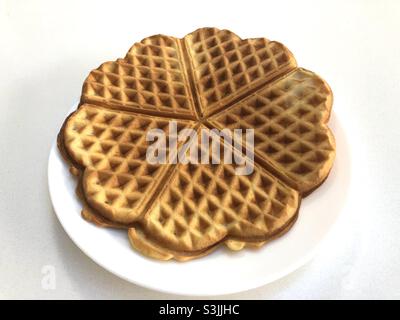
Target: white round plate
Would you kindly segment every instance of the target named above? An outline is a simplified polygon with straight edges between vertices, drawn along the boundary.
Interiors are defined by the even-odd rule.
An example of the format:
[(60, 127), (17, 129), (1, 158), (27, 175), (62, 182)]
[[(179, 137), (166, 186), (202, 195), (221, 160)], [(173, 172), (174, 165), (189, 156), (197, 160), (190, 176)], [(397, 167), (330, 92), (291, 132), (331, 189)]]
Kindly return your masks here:
[(48, 178), (50, 194), (54, 209), (61, 224), (74, 243), (87, 255), (101, 266), (118, 276), (131, 282), (155, 290), (176, 294), (199, 296), (218, 295), (240, 292), (261, 286), (276, 280), (292, 272), (310, 260), (336, 220), (344, 203), (349, 183), (349, 155), (345, 137), (337, 118), (333, 115), (329, 125), (335, 134), (337, 145), (337, 156), (331, 174), (322, 186), (302, 201), (298, 220), (288, 233), (257, 250), (245, 249), (239, 252), (232, 252), (222, 247), (206, 257), (183, 263), (172, 261), (163, 262), (144, 257), (131, 248), (126, 231), (101, 228), (85, 221), (80, 215), (81, 205), (75, 193), (76, 180), (70, 173), (54, 142), (50, 152), (48, 168)]

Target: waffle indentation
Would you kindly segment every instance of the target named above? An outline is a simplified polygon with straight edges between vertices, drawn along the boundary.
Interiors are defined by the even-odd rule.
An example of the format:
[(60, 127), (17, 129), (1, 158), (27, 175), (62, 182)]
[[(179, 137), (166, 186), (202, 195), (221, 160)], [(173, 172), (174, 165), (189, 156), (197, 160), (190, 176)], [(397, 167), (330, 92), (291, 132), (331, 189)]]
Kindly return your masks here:
[(327, 170), (331, 166), (335, 151), (334, 140), (325, 123), (329, 115), (331, 104), (331, 98), (329, 89), (322, 80), (309, 71), (298, 69), (286, 77), (255, 93), (235, 106), (213, 118), (212, 122), (219, 128), (242, 129), (251, 128), (255, 130), (255, 150), (258, 155), (267, 162), (278, 168), (279, 171), (288, 176), (301, 192), (305, 193), (314, 188), (326, 178)]
[(239, 176), (235, 171), (235, 166), (222, 163), (214, 164), (179, 164), (173, 175), (144, 219), (146, 233), (154, 235), (155, 239), (171, 250), (202, 250), (228, 236), (232, 236), (243, 240), (248, 239), (266, 239), (275, 233), (293, 218), (297, 211), (298, 195), (296, 191), (287, 187), (274, 177), (257, 165), (249, 176)]
[[(95, 106), (84, 105), (69, 119), (64, 132), (64, 142), (69, 153), (78, 164), (86, 168), (83, 183), (85, 195), (89, 203), (110, 219), (120, 222), (129, 223), (142, 214), (143, 205), (149, 200), (152, 191), (162, 179), (166, 172), (168, 166), (160, 164), (150, 164), (146, 159), (146, 152), (149, 144), (146, 140), (146, 133), (151, 129), (162, 129), (167, 133), (169, 123), (168, 119), (139, 115), (127, 114), (123, 112), (101, 109)], [(191, 126), (190, 121), (176, 120), (179, 129)], [(166, 153), (169, 151), (167, 146)]]
[(282, 44), (262, 38), (243, 40), (229, 31), (212, 28), (202, 28), (188, 35), (185, 39), (192, 62), (197, 86), (205, 114), (209, 114), (228, 103), (242, 93), (260, 83), (266, 82), (279, 74), (283, 73), (296, 66), (296, 62), (291, 54)]
[(186, 79), (183, 70), (176, 38), (162, 36), (158, 36), (145, 39), (141, 42), (134, 45), (128, 52), (125, 58), (112, 62), (106, 62), (90, 73), (83, 86), (82, 98), (83, 102), (98, 103), (118, 108), (122, 106), (132, 110), (139, 110), (162, 114), (170, 114), (195, 115)]

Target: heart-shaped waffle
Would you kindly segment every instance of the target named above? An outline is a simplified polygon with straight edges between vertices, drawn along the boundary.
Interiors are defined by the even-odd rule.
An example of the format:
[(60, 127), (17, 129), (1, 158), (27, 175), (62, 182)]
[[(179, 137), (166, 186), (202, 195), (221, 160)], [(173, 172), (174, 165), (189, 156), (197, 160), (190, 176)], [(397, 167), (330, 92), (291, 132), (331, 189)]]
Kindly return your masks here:
[[(201, 28), (181, 39), (160, 35), (149, 37), (134, 45), (123, 59), (105, 63), (90, 73), (84, 83), (79, 108), (67, 118), (59, 134), (58, 145), (74, 174), (79, 175), (78, 192), (84, 207), (82, 214), (84, 218), (101, 226), (127, 228), (132, 246), (146, 255), (159, 259), (187, 260), (206, 255), (222, 243), (232, 250), (239, 250), (245, 247), (258, 247), (289, 230), (296, 220), (301, 199), (319, 186), (328, 176), (334, 160), (335, 148), (334, 138), (327, 126), (332, 104), (332, 94), (328, 85), (314, 73), (298, 67), (292, 54), (282, 44), (262, 38), (242, 40), (230, 31), (211, 28)], [(253, 165), (253, 171), (247, 175), (238, 175), (232, 163), (149, 163), (145, 156), (150, 144), (145, 138), (150, 129), (160, 129), (167, 134), (170, 121), (175, 121), (179, 130), (186, 128), (196, 129), (199, 134), (202, 129), (254, 129), (254, 160), (245, 158)], [(175, 151), (165, 146), (165, 153), (181, 152), (185, 144), (179, 143)], [(249, 148), (243, 140), (239, 149)]]

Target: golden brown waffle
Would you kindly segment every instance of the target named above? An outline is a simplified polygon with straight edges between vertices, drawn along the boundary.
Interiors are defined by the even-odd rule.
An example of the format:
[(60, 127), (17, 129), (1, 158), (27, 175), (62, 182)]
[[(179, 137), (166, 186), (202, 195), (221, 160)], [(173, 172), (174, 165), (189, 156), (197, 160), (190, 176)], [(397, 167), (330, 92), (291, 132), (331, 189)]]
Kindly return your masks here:
[[(128, 230), (129, 240), (134, 248), (145, 255), (160, 260), (169, 260), (174, 259), (178, 261), (187, 261), (207, 255), (217, 249), (219, 243), (216, 244), (204, 250), (196, 252), (185, 252), (179, 251), (179, 252), (167, 249), (154, 241), (154, 240), (147, 238), (140, 228), (131, 228)], [(280, 237), (290, 229), (296, 220), (294, 218), (284, 229), (267, 240), (263, 241), (253, 241), (249, 242), (238, 240), (228, 239), (224, 241), (225, 246), (233, 251), (238, 251), (246, 248), (255, 249), (259, 248), (275, 238)]]
[(332, 165), (335, 153), (335, 144), (333, 136), (326, 124), (329, 117), (332, 104), (332, 97), (329, 87), (320, 77), (309, 71), (299, 68), (254, 93), (225, 111), (211, 118), (210, 122), (218, 128), (241, 129), (255, 129), (255, 152), (264, 165), (271, 168), (278, 176), (304, 194), (308, 193), (321, 184), (326, 177)]
[[(146, 161), (146, 152), (149, 144), (146, 140), (146, 132), (151, 129), (156, 128), (167, 131), (169, 123), (168, 119), (105, 109), (84, 104), (69, 118), (63, 130), (63, 141), (67, 153), (79, 166), (85, 168), (82, 178), (82, 183), (84, 195), (90, 205), (108, 219), (116, 222), (128, 224), (136, 220), (142, 214), (146, 204), (156, 191), (170, 166), (158, 164), (151, 164)], [(176, 120), (180, 129), (194, 125), (192, 121), (182, 120)]]
[(189, 54), (194, 77), (194, 81), (200, 100), (201, 111), (205, 115), (209, 115), (217, 110), (226, 106), (233, 102), (243, 94), (247, 93), (296, 67), (296, 62), (291, 52), (280, 43), (262, 38), (243, 40), (233, 33), (227, 30), (219, 30), (215, 28), (202, 28), (186, 36), (184, 42)]
[[(262, 38), (242, 40), (230, 31), (204, 27), (180, 39), (162, 35), (149, 37), (134, 45), (123, 59), (107, 62), (91, 72), (84, 82), (80, 106), (65, 122), (59, 134), (58, 145), (65, 158), (71, 165), (71, 172), (79, 176), (79, 194), (84, 205), (83, 217), (98, 225), (127, 229), (132, 246), (147, 256), (163, 260), (174, 259), (184, 261), (206, 255), (223, 243), (232, 250), (239, 250), (245, 247), (258, 247), (289, 230), (296, 220), (301, 199), (319, 186), (326, 178), (332, 166), (335, 153), (334, 139), (327, 125), (332, 103), (332, 94), (327, 84), (314, 73), (297, 67), (294, 57), (282, 44)], [(157, 128), (167, 132), (170, 120), (176, 121), (179, 128), (255, 129), (255, 156), (254, 171), (249, 175), (236, 175), (234, 164), (150, 164), (145, 157), (149, 143), (145, 141), (148, 130)]]
[[(141, 227), (143, 232), (166, 248), (177, 251), (197, 251), (206, 249), (216, 243), (228, 238), (233, 238), (245, 241), (258, 240), (262, 241), (271, 237), (291, 221), (296, 216), (299, 200), (298, 193), (284, 184), (256, 164), (252, 173), (248, 175), (237, 175), (234, 164), (221, 163), (217, 164), (178, 164), (151, 207), (141, 221)], [(213, 154), (210, 153), (210, 163)]]
[(91, 103), (111, 107), (153, 114), (188, 116), (195, 114), (193, 104), (189, 90), (189, 84), (186, 78), (181, 54), (178, 39), (161, 35), (147, 38), (132, 46), (124, 59), (105, 63), (90, 73), (83, 85), (81, 103)]

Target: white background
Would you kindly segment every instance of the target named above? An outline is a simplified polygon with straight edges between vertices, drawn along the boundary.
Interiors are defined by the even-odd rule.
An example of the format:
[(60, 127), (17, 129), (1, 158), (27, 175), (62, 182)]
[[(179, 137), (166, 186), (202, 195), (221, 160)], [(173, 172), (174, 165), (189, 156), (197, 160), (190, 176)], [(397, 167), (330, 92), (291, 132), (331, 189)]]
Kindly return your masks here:
[[(230, 29), (244, 38), (262, 36), (283, 42), (295, 55), (299, 64), (322, 75), (332, 87), (334, 94), (334, 111), (347, 137), (351, 161), (349, 195), (340, 219), (313, 261), (285, 278), (255, 290), (221, 298), (263, 299), (310, 298), (330, 299), (345, 298), (400, 298), (400, 169), (398, 165), (400, 157), (400, 2), (392, 1), (270, 1), (129, 1), (64, 1), (0, 1), (0, 283), (0, 298), (181, 298), (141, 288), (118, 278), (104, 270), (89, 259), (70, 241), (53, 212), (49, 198), (47, 184), (47, 160), (50, 147), (68, 110), (79, 98), (82, 83), (88, 72), (102, 62), (122, 56), (134, 42), (152, 34), (161, 33), (181, 37), (198, 27), (211, 26)], [(46, 290), (41, 287), (41, 268), (46, 265), (54, 265), (56, 272), (56, 290)]]

